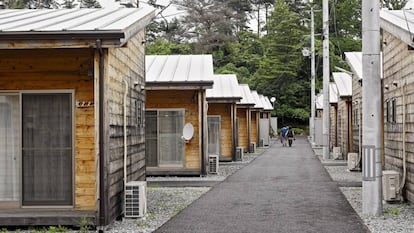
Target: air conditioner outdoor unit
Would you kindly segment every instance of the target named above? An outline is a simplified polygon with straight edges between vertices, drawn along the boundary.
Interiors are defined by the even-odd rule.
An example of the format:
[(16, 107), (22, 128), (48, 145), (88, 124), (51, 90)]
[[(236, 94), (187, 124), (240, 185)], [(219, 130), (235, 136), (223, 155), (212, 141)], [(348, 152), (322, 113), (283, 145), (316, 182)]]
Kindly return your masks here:
[(259, 147), (264, 147), (264, 139), (259, 139)]
[(214, 174), (218, 174), (219, 166), (219, 156), (217, 155), (209, 155), (209, 173)]
[(143, 217), (146, 213), (147, 209), (146, 196), (146, 182), (144, 181), (131, 181), (126, 184), (125, 189), (125, 203), (124, 216), (127, 218), (134, 218)]
[(236, 155), (235, 157), (236, 161), (243, 161), (243, 148), (241, 147), (236, 147)]
[(249, 149), (249, 153), (255, 153), (256, 151), (256, 143), (252, 142), (251, 144), (250, 142)]
[(333, 159), (335, 160), (342, 159), (341, 148), (339, 147), (333, 147)]
[(358, 171), (360, 170), (359, 163), (359, 157), (358, 153), (348, 153), (348, 158), (347, 163), (349, 172), (350, 171)]
[(387, 170), (383, 171), (382, 181), (383, 189), (383, 197), (385, 201), (400, 201), (400, 189), (399, 172), (392, 170)]

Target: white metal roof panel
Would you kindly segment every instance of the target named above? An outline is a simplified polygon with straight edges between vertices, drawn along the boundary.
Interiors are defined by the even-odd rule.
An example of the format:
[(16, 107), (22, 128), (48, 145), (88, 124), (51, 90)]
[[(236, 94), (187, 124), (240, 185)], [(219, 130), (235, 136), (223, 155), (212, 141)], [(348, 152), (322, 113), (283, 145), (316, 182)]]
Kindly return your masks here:
[[(345, 52), (345, 54), (346, 60), (350, 67), (352, 72), (356, 76), (357, 80), (359, 80), (363, 79), (363, 67), (362, 56), (363, 56), (362, 52)], [(381, 80), (383, 75), (382, 68), (383, 70), (382, 58), (382, 54), (381, 52), (380, 59), (380, 65), (381, 73), (380, 71), (381, 78)]]
[(146, 82), (155, 83), (182, 83), (189, 82), (187, 83), (202, 82), (213, 82), (213, 62), (212, 55), (146, 55)]
[(209, 98), (216, 98), (220, 99), (227, 98), (239, 99), (239, 101), (242, 97), (242, 96), (236, 75), (232, 74), (217, 74), (213, 76), (214, 83), (212, 89), (207, 89), (206, 92), (206, 97)]
[(414, 28), (414, 10), (407, 10), (409, 9), (401, 10), (394, 10), (382, 9), (380, 12), (380, 26), (386, 31), (392, 34), (410, 46), (414, 47), (412, 32)]
[(348, 74), (344, 72), (333, 72), (332, 74), (337, 87), (339, 96), (341, 97), (352, 96), (352, 77)]
[(355, 75), (357, 79), (358, 80), (359, 80), (363, 78), (362, 71), (362, 52), (345, 52), (345, 54), (346, 60), (352, 71)]
[(273, 109), (271, 105), (270, 107), (266, 101), (266, 97), (264, 95), (260, 94), (259, 93), (259, 97), (261, 101), (263, 107), (265, 111), (272, 111)]
[(256, 90), (252, 90), (251, 92), (255, 103), (254, 108), (259, 109), (264, 109), (264, 105), (263, 107), (262, 102), (260, 99), (258, 92)]
[(0, 10), (0, 40), (22, 40), (22, 38), (26, 40), (54, 40), (83, 39), (83, 37), (89, 39), (91, 38), (86, 36), (91, 34), (96, 35), (95, 40), (100, 38), (99, 35), (111, 33), (118, 37), (118, 44), (123, 44), (132, 36), (145, 27), (155, 16), (155, 9), (148, 6), (137, 8), (122, 8), (112, 9), (106, 8), (92, 9), (88, 8), (66, 9), (14, 9)]
[[(329, 83), (329, 102), (332, 104), (338, 103), (338, 89), (336, 83)], [(323, 99), (322, 101), (322, 107), (323, 105)]]
[(267, 108), (265, 109), (269, 110), (272, 110), (273, 112), (273, 106), (268, 97), (266, 96), (264, 96), (264, 97), (266, 104)]
[(248, 85), (249, 84), (239, 84), (240, 90), (241, 90), (242, 98), (240, 102), (237, 104), (250, 105), (255, 105), (254, 99), (250, 89)]

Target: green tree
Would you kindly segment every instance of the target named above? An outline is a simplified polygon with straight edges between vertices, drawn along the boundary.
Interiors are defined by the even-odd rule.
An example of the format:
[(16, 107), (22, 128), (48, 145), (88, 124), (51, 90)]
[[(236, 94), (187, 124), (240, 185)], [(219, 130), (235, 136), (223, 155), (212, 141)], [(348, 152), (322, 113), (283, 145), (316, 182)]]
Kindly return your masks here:
[(278, 116), (287, 119), (287, 121), (299, 123), (305, 123), (309, 115), (308, 105), (309, 96), (303, 93), (308, 93), (309, 87), (308, 78), (299, 76), (299, 71), (302, 65), (304, 59), (301, 52), (304, 43), (302, 39), (305, 28), (300, 24), (302, 17), (298, 14), (290, 11), (288, 4), (281, 0), (275, 2), (274, 10), (268, 20), (267, 29), (268, 27), (268, 34), (262, 38), (264, 50), (264, 54), (259, 67), (253, 78), (253, 87), (265, 95), (270, 96), (276, 96), (275, 111)]
[(101, 7), (100, 3), (96, 0), (81, 0), (81, 8), (101, 8)]

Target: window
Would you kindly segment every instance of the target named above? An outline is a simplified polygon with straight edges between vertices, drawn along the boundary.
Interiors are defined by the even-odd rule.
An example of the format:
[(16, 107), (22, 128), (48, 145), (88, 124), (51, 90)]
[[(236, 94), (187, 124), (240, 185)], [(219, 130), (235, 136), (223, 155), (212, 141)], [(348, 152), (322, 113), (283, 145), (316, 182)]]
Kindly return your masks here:
[(152, 167), (172, 166), (177, 167), (182, 167), (184, 160), (184, 143), (181, 137), (184, 124), (184, 110), (148, 110), (146, 113), (146, 144), (147, 166)]
[(220, 127), (221, 129), (220, 122), (220, 116), (208, 116), (208, 151), (209, 155), (220, 155)]
[(396, 108), (397, 108), (396, 104), (396, 100), (397, 99), (393, 98), (386, 101), (386, 112), (387, 114), (386, 119), (388, 123), (396, 123)]
[(19, 137), (19, 97), (17, 94), (13, 95), (4, 95), (0, 95), (0, 201), (19, 201), (19, 175), (18, 171), (19, 165)]

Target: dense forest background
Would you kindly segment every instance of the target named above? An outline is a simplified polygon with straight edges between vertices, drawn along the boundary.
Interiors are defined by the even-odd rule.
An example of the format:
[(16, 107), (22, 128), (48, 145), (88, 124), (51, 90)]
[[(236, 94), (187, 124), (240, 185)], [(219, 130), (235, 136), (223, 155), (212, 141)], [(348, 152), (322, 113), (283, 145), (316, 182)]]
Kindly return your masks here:
[[(316, 70), (316, 93), (322, 89), (322, 71), (323, 67), (322, 56), (322, 0), (315, 0), (311, 3), (303, 0), (170, 0), (168, 5), (158, 5), (156, 0), (147, 0), (146, 3), (158, 8), (156, 20), (147, 28), (147, 54), (157, 54), (161, 55), (176, 54), (213, 54), (215, 74), (236, 74), (240, 83), (247, 83), (251, 88), (268, 97), (275, 97), (273, 116), (277, 116), (280, 125), (291, 125), (307, 130), (310, 113), (310, 57), (304, 57), (301, 52), (304, 47), (310, 47), (310, 10), (312, 6), (315, 11), (315, 48)], [(330, 58), (331, 73), (337, 71), (335, 67), (347, 69), (343, 53), (351, 51), (361, 51), (361, 0), (329, 0)], [(97, 0), (0, 0), (2, 8), (99, 8), (102, 4)], [(407, 0), (382, 0), (382, 7), (393, 9), (401, 9), (405, 4)], [(173, 18), (167, 18), (164, 13), (170, 6), (186, 13)], [(254, 31), (247, 25), (254, 20), (257, 27)]]
[[(172, 0), (171, 4), (188, 13), (184, 16), (167, 20), (163, 15), (163, 7), (159, 6), (153, 1), (148, 2), (161, 9), (156, 21), (148, 28), (147, 49), (147, 54), (213, 54), (215, 73), (219, 74), (232, 73), (237, 75), (240, 83), (247, 83), (251, 88), (269, 97), (275, 97), (274, 110), (271, 116), (277, 116), (280, 125), (293, 125), (307, 130), (310, 114), (310, 57), (304, 57), (301, 50), (305, 47), (310, 47), (310, 10), (312, 6), (315, 11), (314, 17), (315, 27), (316, 93), (322, 89), (322, 72), (323, 68), (322, 55), (322, 0), (314, 0), (312, 4), (301, 0), (227, 0), (216, 1), (212, 0)], [(344, 52), (361, 51), (362, 42), (361, 27), (361, 0), (330, 0), (329, 10), (330, 34), (330, 72), (339, 72), (335, 67), (349, 69), (344, 59)], [(393, 9), (401, 9), (405, 4), (405, 0), (391, 0), (382, 2), (382, 7)], [(264, 20), (257, 20), (258, 29), (253, 30), (248, 27), (248, 23), (254, 16), (265, 14)]]

